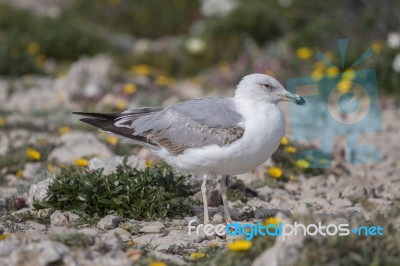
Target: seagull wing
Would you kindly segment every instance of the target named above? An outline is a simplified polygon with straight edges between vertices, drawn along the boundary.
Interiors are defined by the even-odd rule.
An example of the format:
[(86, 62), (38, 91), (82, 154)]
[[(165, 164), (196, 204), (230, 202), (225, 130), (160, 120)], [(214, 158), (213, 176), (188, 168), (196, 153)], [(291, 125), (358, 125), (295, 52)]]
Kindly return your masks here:
[(134, 109), (126, 111), (111, 118), (109, 114), (105, 114), (105, 118), (98, 117), (94, 119), (93, 115), (83, 114), (92, 118), (83, 118), (82, 121), (108, 131), (133, 139), (138, 142), (165, 149), (172, 154), (178, 155), (190, 148), (200, 148), (211, 145), (215, 145), (222, 146), (227, 145), (241, 138), (245, 132), (242, 126), (243, 117), (235, 110), (235, 106), (233, 100), (228, 98), (207, 98), (186, 101), (176, 104), (164, 109), (154, 109), (150, 108), (146, 109)]

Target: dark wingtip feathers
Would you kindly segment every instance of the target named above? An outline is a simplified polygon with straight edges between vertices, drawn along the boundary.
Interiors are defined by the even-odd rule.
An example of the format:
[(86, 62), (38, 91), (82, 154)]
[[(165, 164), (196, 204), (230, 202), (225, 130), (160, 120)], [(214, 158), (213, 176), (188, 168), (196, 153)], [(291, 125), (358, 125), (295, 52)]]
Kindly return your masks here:
[(110, 114), (94, 113), (74, 112), (74, 114), (83, 115), (89, 117), (81, 118), (80, 121), (81, 121), (105, 131), (109, 132), (144, 143), (153, 144), (147, 138), (133, 135), (133, 130), (129, 128), (123, 127), (119, 127), (115, 126), (115, 119), (121, 115), (119, 114)]

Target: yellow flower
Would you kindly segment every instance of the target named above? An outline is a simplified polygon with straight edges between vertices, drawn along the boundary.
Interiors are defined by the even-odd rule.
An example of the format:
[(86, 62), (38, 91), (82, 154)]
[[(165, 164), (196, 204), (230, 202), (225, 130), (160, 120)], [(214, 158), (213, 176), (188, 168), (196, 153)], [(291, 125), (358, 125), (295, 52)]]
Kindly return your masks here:
[(119, 110), (124, 110), (126, 109), (128, 105), (126, 101), (122, 100), (118, 100), (115, 104), (115, 107)]
[(275, 217), (268, 217), (270, 218), (265, 218), (267, 219), (263, 220), (262, 225), (265, 226), (270, 225), (268, 224), (273, 224), (277, 226), (279, 225), (279, 221), (280, 223), (281, 221), (282, 220)]
[(149, 266), (167, 266), (167, 264), (161, 261), (156, 261), (149, 263)]
[(36, 160), (40, 160), (41, 156), (40, 152), (34, 149), (30, 148), (29, 147), (26, 151), (26, 155), (29, 159)]
[(379, 54), (381, 52), (382, 46), (383, 46), (381, 41), (377, 41), (373, 42), (373, 43), (371, 47), (371, 49), (375, 54)]
[(342, 80), (349, 81), (353, 80), (354, 79), (356, 75), (355, 71), (351, 69), (346, 69), (348, 70), (345, 70), (342, 76)]
[(316, 81), (317, 81), (321, 79), (322, 79), (323, 75), (323, 73), (324, 69), (322, 68), (318, 68), (314, 70), (311, 74), (311, 78)]
[(268, 170), (268, 174), (272, 177), (279, 179), (282, 176), (283, 172), (280, 168), (276, 167), (270, 167)]
[(147, 167), (147, 168), (152, 166), (153, 164), (153, 160), (149, 159), (145, 161), (145, 167)]
[(326, 64), (320, 61), (319, 61), (315, 63), (314, 63), (313, 67), (315, 68), (313, 69), (325, 69), (327, 67)]
[(106, 140), (109, 144), (114, 145), (118, 144), (119, 140), (118, 137), (114, 136), (108, 136), (107, 135)]
[(336, 67), (330, 67), (326, 70), (326, 74), (330, 77), (334, 77), (335, 76), (339, 73), (339, 69)]
[(305, 160), (300, 159), (296, 161), (296, 165), (297, 167), (305, 169), (305, 168), (309, 168), (310, 166), (309, 162)]
[(296, 153), (297, 151), (297, 149), (296, 148), (292, 146), (289, 146), (285, 148), (286, 152), (291, 153)]
[(126, 243), (127, 246), (131, 246), (135, 245), (135, 242), (132, 240), (130, 240), (127, 242)]
[(0, 118), (0, 126), (5, 126), (7, 122), (5, 118), (1, 117)]
[(35, 62), (38, 67), (42, 67), (46, 62), (47, 58), (45, 55), (41, 54), (42, 55), (38, 55), (35, 60)]
[(302, 47), (297, 49), (296, 54), (299, 59), (301, 59), (305, 60), (311, 58), (313, 53), (312, 53), (311, 49), (310, 49), (306, 47)]
[(18, 177), (22, 177), (23, 175), (23, 171), (22, 170), (18, 170), (15, 175)]
[(130, 72), (133, 74), (138, 75), (142, 75), (146, 76), (150, 74), (152, 72), (152, 68), (150, 66), (143, 64), (139, 64), (141, 65), (136, 65), (131, 67)]
[(164, 75), (160, 75), (156, 77), (155, 83), (160, 86), (167, 86), (172, 84), (176, 81), (172, 78)]
[(137, 86), (135, 84), (129, 83), (127, 85), (126, 83), (123, 87), (123, 92), (128, 95), (134, 94), (137, 90)]
[(8, 234), (0, 234), (0, 241), (8, 239), (10, 235)]
[(205, 254), (201, 252), (193, 252), (192, 254), (191, 252), (190, 258), (194, 260), (196, 260), (201, 259), (205, 257)]
[(87, 160), (83, 158), (78, 158), (80, 159), (76, 159), (74, 162), (75, 165), (81, 167), (86, 167), (88, 164), (88, 160)]
[(349, 92), (351, 87), (352, 82), (350, 81), (348, 81), (344, 80), (346, 81), (341, 81), (337, 86), (340, 94), (343, 94)]
[(39, 52), (40, 48), (40, 46), (38, 42), (31, 42), (27, 45), (26, 49), (27, 53), (31, 55), (37, 54)]
[(287, 145), (289, 142), (287, 137), (283, 137), (280, 144), (283, 145)]
[(58, 133), (61, 135), (68, 133), (71, 131), (70, 127), (66, 126), (62, 127), (61, 127), (58, 129)]
[(227, 247), (229, 250), (237, 252), (238, 251), (246, 251), (250, 249), (252, 245), (252, 243), (250, 241), (246, 240), (236, 240), (228, 244)]

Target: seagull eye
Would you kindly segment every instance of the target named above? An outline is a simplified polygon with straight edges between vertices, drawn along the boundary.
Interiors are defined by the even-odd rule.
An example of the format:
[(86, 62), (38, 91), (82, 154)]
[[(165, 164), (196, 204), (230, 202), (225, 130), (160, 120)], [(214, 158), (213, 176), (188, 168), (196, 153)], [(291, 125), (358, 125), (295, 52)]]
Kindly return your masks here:
[(272, 89), (272, 88), (271, 84), (267, 83), (263, 83), (265, 84), (262, 84), (262, 86), (268, 89)]

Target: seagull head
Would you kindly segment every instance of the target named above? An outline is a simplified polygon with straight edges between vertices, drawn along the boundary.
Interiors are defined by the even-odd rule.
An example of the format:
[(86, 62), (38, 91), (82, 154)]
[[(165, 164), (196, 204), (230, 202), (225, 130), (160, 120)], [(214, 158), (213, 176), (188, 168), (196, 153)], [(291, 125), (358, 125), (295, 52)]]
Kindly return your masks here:
[(304, 98), (288, 91), (281, 85), (279, 81), (272, 77), (264, 74), (251, 74), (246, 76), (240, 81), (238, 85), (235, 93), (235, 97), (240, 98), (244, 98), (276, 104), (280, 101), (287, 101), (292, 102), (298, 105), (306, 105)]

